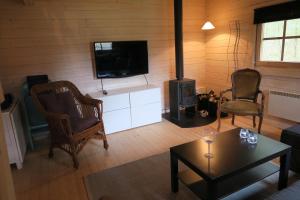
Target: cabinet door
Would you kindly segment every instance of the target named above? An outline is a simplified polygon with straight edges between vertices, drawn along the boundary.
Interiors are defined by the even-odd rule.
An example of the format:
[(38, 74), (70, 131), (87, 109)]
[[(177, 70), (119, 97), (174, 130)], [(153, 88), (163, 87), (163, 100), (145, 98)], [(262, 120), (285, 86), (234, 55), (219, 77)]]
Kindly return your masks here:
[(21, 118), (20, 108), (20, 104), (18, 103), (11, 113), (11, 120), (12, 124), (15, 134), (14, 133), (16, 143), (16, 147), (18, 152), (18, 156), (19, 162), (23, 162), (26, 151), (26, 145), (24, 133), (24, 129)]
[(124, 130), (132, 128), (131, 127), (131, 122), (130, 109), (128, 108), (126, 109), (116, 110), (114, 111), (103, 113), (104, 126), (106, 134), (108, 134)]
[(145, 90), (132, 92), (130, 93), (130, 97), (131, 107), (132, 107), (154, 103), (161, 102), (160, 88), (150, 88), (152, 89), (147, 89)]
[(11, 122), (10, 118), (10, 114), (8, 112), (4, 114), (3, 115), (3, 122), (5, 137), (5, 143), (6, 141), (8, 155), (9, 161), (10, 164), (15, 163), (17, 160), (17, 152), (15, 151), (16, 147), (14, 136), (13, 128)]
[(161, 104), (159, 101), (158, 103), (148, 104), (149, 105), (144, 105), (133, 107), (131, 109), (132, 123), (132, 127), (136, 127), (145, 125), (153, 123), (160, 122), (161, 120)]
[(3, 123), (1, 123), (5, 121), (5, 119), (2, 119), (1, 107), (0, 110), (0, 175), (0, 199), (5, 200), (14, 200), (16, 199), (15, 196), (14, 186), (11, 173), (11, 169), (8, 162), (7, 150), (6, 147), (4, 135), (6, 134), (4, 130)]
[(107, 112), (121, 109), (128, 108), (130, 107), (129, 98), (129, 93), (123, 93), (125, 94), (120, 94), (109, 96), (110, 95), (99, 98), (103, 101), (103, 112)]

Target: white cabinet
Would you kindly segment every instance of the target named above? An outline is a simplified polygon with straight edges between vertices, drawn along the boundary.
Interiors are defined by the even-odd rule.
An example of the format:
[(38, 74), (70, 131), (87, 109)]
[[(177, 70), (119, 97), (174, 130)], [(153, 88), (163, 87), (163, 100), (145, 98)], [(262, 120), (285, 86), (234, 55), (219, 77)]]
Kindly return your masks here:
[(159, 102), (157, 103), (155, 103), (138, 106), (132, 107), (131, 108), (132, 124), (132, 128), (141, 126), (153, 123), (160, 122), (161, 120), (161, 103)]
[(101, 99), (103, 102), (103, 112), (105, 113), (111, 111), (123, 109), (130, 108), (129, 95), (128, 93), (123, 93), (125, 94), (120, 94), (105, 96), (101, 97)]
[(132, 128), (145, 125), (161, 121), (161, 99), (160, 88), (149, 88), (146, 90), (141, 90), (130, 92), (131, 111), (132, 123)]
[(161, 120), (161, 93), (160, 88), (156, 87), (152, 85), (147, 85), (143, 86), (129, 88), (125, 88), (114, 90), (109, 90), (107, 95), (104, 95), (100, 92), (93, 93), (89, 94), (92, 98), (99, 99), (103, 101), (103, 117), (105, 130), (106, 134), (117, 132), (153, 123), (160, 122)]
[(146, 105), (148, 104), (161, 102), (161, 99), (160, 88), (149, 88), (146, 90), (141, 90), (130, 92), (130, 98), (131, 106), (135, 106)]
[(18, 169), (21, 169), (26, 151), (26, 144), (24, 134), (24, 130), (21, 118), (20, 107), (19, 101), (15, 101), (8, 110), (6, 110), (2, 111), (3, 121), (5, 134), (5, 138), (7, 146), (10, 165), (15, 163)]
[(124, 130), (132, 128), (131, 127), (131, 120), (130, 109), (119, 109), (121, 110), (117, 110), (103, 113), (103, 117), (104, 123), (105, 133), (108, 134)]

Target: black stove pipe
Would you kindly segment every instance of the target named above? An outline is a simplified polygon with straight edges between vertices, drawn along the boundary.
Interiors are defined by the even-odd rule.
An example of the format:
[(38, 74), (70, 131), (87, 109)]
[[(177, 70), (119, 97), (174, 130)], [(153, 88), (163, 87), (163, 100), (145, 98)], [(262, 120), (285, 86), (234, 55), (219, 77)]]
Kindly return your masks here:
[(174, 0), (174, 15), (175, 35), (175, 48), (176, 68), (176, 76), (177, 80), (182, 80), (184, 76), (183, 63), (183, 30), (182, 26), (183, 22), (182, 15), (183, 17), (182, 6), (182, 0)]

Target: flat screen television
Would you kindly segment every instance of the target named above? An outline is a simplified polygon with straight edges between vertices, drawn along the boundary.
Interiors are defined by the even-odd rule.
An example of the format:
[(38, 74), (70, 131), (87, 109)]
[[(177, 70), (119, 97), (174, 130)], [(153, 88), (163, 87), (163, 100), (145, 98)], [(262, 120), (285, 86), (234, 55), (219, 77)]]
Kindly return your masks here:
[(148, 54), (147, 41), (113, 41), (111, 42), (94, 42), (94, 53), (96, 73), (96, 78), (117, 78), (126, 77), (144, 74), (148, 74)]

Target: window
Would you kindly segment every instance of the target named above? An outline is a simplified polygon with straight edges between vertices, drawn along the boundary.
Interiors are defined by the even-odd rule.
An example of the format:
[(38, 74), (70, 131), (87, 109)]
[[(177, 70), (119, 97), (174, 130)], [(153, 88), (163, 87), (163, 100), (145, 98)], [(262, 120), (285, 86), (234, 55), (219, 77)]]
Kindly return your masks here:
[(112, 50), (112, 42), (98, 42), (100, 43), (95, 43), (95, 49), (96, 51), (103, 50)]
[(263, 23), (261, 27), (261, 34), (259, 59), (260, 61), (275, 62), (287, 62), (300, 63), (300, 18), (296, 19), (273, 22)]

